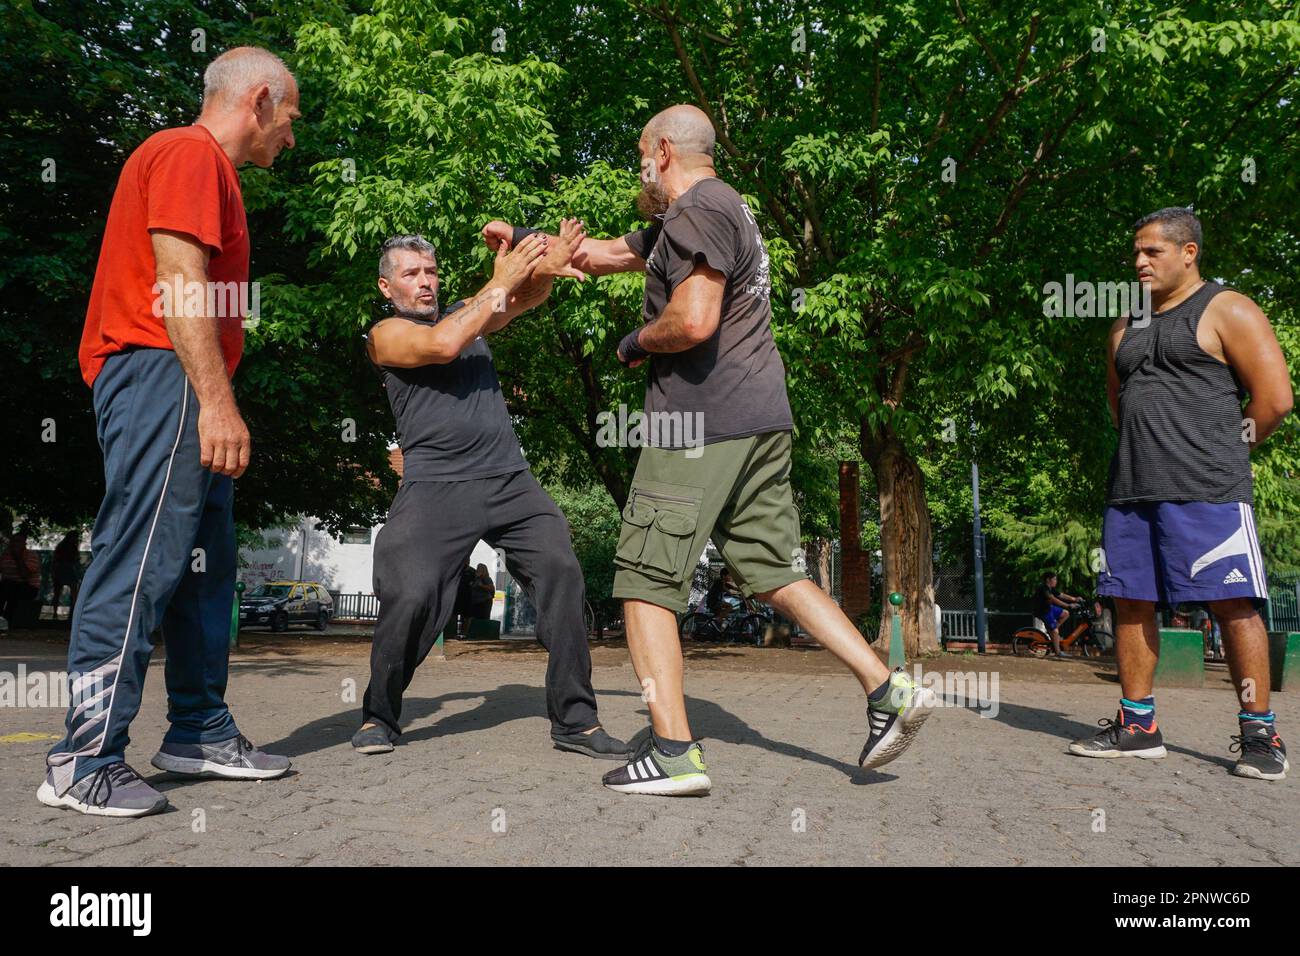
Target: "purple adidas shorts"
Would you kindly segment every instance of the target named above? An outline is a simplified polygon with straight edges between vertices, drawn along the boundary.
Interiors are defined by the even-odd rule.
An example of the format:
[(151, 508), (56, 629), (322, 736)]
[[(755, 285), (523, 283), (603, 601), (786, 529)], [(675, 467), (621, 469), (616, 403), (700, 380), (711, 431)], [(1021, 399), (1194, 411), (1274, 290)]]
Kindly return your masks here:
[(1266, 599), (1267, 584), (1251, 505), (1244, 503), (1150, 502), (1108, 506), (1104, 512), (1102, 540), (1105, 566), (1099, 575), (1098, 595), (1172, 604), (1241, 598)]

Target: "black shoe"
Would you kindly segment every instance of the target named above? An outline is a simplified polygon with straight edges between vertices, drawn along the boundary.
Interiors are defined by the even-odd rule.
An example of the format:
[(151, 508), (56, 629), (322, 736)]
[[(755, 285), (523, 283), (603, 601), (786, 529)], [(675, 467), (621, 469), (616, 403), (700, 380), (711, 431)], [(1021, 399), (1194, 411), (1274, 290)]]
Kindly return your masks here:
[(382, 724), (377, 723), (372, 726), (360, 729), (353, 737), (351, 743), (355, 751), (362, 754), (374, 754), (390, 752), (394, 749), (391, 732)]
[(1098, 722), (1102, 729), (1094, 737), (1077, 740), (1070, 744), (1068, 749), (1071, 754), (1091, 757), (1110, 758), (1131, 756), (1146, 759), (1164, 758), (1167, 754), (1159, 727), (1154, 725), (1150, 731), (1146, 731), (1136, 724), (1124, 724), (1122, 709), (1114, 722), (1103, 718)]
[(578, 753), (599, 759), (624, 760), (628, 758), (630, 752), (628, 744), (609, 735), (599, 726), (590, 733), (552, 734), (552, 739), (556, 749)]
[(1249, 720), (1240, 722), (1241, 735), (1233, 737), (1234, 742), (1230, 747), (1231, 752), (1240, 752), (1240, 756), (1232, 770), (1233, 775), (1257, 779), (1270, 780), (1283, 780), (1289, 767), (1285, 747), (1271, 722)]

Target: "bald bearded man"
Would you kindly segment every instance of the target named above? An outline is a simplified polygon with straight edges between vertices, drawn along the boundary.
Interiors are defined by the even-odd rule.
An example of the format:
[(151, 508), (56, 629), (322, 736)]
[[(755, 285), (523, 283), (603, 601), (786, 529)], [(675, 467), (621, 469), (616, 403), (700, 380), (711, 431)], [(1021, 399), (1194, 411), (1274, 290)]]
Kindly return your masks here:
[[(839, 607), (806, 576), (790, 479), (792, 417), (785, 387), (785, 371), (771, 332), (769, 260), (757, 222), (744, 199), (717, 176), (713, 163), (714, 129), (705, 113), (683, 104), (660, 112), (647, 124), (639, 140), (642, 188), (637, 205), (652, 226), (614, 240), (583, 239), (570, 263), (585, 274), (645, 271), (644, 324), (621, 340), (617, 357), (632, 369), (649, 362), (645, 407), (650, 443), (642, 449), (623, 516), (613, 594), (623, 599), (629, 649), (651, 713), (651, 731), (626, 765), (604, 776), (605, 785), (618, 792), (676, 796), (707, 794), (711, 786), (701, 749), (688, 724), (683, 691), (683, 666), (675, 613), (686, 609), (695, 562), (711, 537), (744, 595), (768, 602), (801, 626), (850, 668), (867, 694), (867, 740), (859, 758), (861, 767), (878, 767), (901, 755), (937, 701), (900, 669), (891, 674)], [(517, 235), (511, 225), (497, 221), (483, 228), (489, 245)], [(700, 430), (688, 434), (687, 423), (699, 422)]]

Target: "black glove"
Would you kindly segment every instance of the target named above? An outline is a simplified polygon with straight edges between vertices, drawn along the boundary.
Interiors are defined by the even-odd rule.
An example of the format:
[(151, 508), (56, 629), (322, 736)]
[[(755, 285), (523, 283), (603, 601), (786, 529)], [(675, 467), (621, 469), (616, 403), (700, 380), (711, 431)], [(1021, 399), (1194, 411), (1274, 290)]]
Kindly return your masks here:
[(618, 357), (620, 362), (625, 365), (629, 365), (633, 362), (648, 358), (651, 354), (639, 344), (639, 336), (641, 329), (637, 329), (624, 337), (620, 342), (618, 348)]
[(517, 248), (520, 242), (529, 235), (539, 232), (537, 229), (515, 226), (513, 232), (511, 242), (511, 249)]

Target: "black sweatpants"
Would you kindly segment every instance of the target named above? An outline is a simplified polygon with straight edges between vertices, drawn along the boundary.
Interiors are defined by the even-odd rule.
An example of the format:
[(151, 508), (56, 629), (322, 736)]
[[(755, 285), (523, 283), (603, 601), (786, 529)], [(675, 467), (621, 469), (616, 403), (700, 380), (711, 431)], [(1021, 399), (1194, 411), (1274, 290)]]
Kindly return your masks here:
[(553, 733), (575, 733), (598, 724), (583, 609), (585, 590), (581, 569), (573, 552), (568, 524), (561, 511), (527, 469), (499, 477), (441, 482), (403, 482), (376, 540), (374, 551), (374, 589), (380, 605), (372, 646), (370, 682), (363, 701), (363, 722), (375, 721), (398, 733), (403, 693), (453, 614), (460, 575), (478, 539), (505, 550), (507, 569), (525, 590), (537, 610), (537, 639), (549, 652), (546, 680), (546, 702)]

